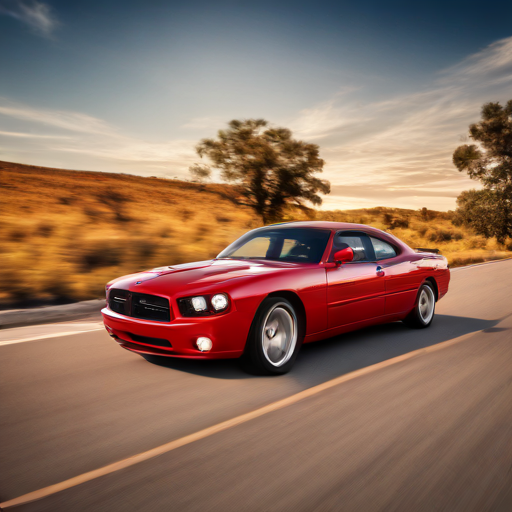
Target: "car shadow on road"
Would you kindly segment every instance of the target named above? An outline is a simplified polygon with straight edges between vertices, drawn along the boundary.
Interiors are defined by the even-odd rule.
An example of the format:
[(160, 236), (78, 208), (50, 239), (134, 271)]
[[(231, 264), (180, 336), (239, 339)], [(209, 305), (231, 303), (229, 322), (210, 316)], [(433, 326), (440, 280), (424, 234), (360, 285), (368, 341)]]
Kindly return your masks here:
[(423, 348), (431, 346), (469, 334), (486, 329), (494, 328), (500, 321), (445, 315), (436, 315), (430, 327), (426, 329), (410, 329), (401, 322), (396, 322), (374, 326), (303, 346), (293, 371), (295, 378), (308, 387), (356, 370)]
[[(294, 367), (286, 376), (277, 378), (290, 378), (300, 382), (302, 386), (309, 387), (353, 371), (423, 348), (481, 330), (493, 329), (500, 321), (437, 314), (431, 326), (426, 329), (410, 329), (400, 322), (396, 322), (374, 326), (327, 339), (319, 342), (307, 344), (302, 347)], [(243, 371), (236, 360), (203, 360), (199, 361), (169, 358), (148, 358), (151, 363), (178, 371), (218, 379), (275, 378), (254, 376)]]

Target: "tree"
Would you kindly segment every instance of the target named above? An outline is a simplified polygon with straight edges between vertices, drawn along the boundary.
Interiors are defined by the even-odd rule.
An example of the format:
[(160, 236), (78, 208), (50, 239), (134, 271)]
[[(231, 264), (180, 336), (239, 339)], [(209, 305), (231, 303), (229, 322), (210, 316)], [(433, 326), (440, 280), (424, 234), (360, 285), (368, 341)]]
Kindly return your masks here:
[(318, 206), (323, 202), (318, 193), (328, 194), (330, 190), (330, 183), (313, 176), (323, 170), (324, 162), (319, 155), (319, 149), (317, 145), (293, 139), (291, 131), (284, 128), (267, 128), (268, 122), (262, 119), (232, 120), (226, 130), (219, 130), (217, 139), (202, 139), (196, 148), (198, 155), (207, 157), (215, 168), (220, 169), (222, 179), (234, 183), (241, 197), (241, 204), (252, 207), (262, 218), (264, 223), (280, 218), (286, 205), (291, 203), (302, 207), (306, 201)]
[(202, 164), (195, 164), (189, 167), (189, 171), (195, 181), (202, 183), (206, 181), (210, 178), (211, 174), (211, 170), (209, 166)]
[(488, 238), (493, 236), (497, 238), (498, 242), (503, 243), (507, 237), (512, 236), (512, 99), (503, 107), (499, 102), (483, 104), (481, 115), (481, 122), (469, 126), (470, 138), (479, 144), (463, 145), (458, 147), (453, 154), (453, 162), (459, 171), (466, 171), (471, 178), (479, 181), (483, 184), (484, 190), (472, 190), (464, 192), (457, 199), (456, 221), (472, 226), (476, 232)]
[(482, 189), (484, 190), (471, 190), (462, 192), (457, 199), (457, 209), (455, 217), (453, 221), (456, 224), (463, 224), (470, 225), (479, 234), (487, 238), (496, 237), (502, 244), (510, 233), (510, 201), (502, 200), (499, 193), (492, 190)]

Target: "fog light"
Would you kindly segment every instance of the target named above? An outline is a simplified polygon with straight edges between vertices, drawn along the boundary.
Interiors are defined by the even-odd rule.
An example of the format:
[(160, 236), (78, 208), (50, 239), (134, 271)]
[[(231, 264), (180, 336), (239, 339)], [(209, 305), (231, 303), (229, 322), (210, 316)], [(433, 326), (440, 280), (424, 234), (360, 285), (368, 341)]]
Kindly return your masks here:
[(113, 331), (110, 327), (105, 325), (105, 327), (107, 331), (107, 332), (111, 337), (115, 337), (115, 335)]
[(205, 337), (199, 337), (196, 342), (196, 344), (198, 348), (201, 352), (207, 352), (211, 350), (212, 346), (212, 342), (209, 338)]

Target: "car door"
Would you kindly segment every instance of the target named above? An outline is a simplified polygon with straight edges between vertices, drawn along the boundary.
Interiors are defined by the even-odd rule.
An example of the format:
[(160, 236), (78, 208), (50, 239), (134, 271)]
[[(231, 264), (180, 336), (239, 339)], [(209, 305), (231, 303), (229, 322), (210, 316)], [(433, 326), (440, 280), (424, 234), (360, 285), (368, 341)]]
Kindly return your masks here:
[(388, 242), (371, 235), (370, 240), (374, 249), (376, 261), (382, 268), (385, 275), (385, 287), (386, 291), (385, 310), (385, 315), (397, 314), (409, 311), (413, 308), (419, 286), (423, 280), (424, 276), (424, 270), (411, 262), (410, 259), (404, 259), (399, 256), (399, 249)]
[(385, 280), (382, 273), (377, 270), (377, 264), (372, 244), (367, 233), (356, 231), (343, 231), (335, 234), (333, 241), (333, 247), (330, 260), (333, 261), (333, 256), (336, 251), (348, 246), (354, 250), (354, 260), (336, 267), (328, 268), (327, 273), (328, 328), (333, 328), (377, 317), (384, 315), (385, 305)]

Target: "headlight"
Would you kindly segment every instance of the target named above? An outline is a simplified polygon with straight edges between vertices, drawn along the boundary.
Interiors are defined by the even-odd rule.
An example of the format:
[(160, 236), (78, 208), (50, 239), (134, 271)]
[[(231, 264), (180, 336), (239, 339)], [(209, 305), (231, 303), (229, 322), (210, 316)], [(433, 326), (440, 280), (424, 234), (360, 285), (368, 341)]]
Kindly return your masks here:
[(198, 312), (205, 311), (207, 310), (207, 306), (205, 298), (202, 296), (197, 296), (199, 297), (195, 297), (191, 298), (191, 303), (194, 310)]
[(190, 297), (181, 298), (177, 300), (180, 312), (183, 317), (193, 317), (208, 316), (222, 313), (228, 309), (229, 305), (229, 298), (227, 294), (223, 293), (218, 294), (194, 296)]
[(216, 311), (221, 311), (227, 308), (228, 304), (228, 300), (226, 295), (224, 294), (215, 294), (211, 299), (211, 303), (213, 307)]

